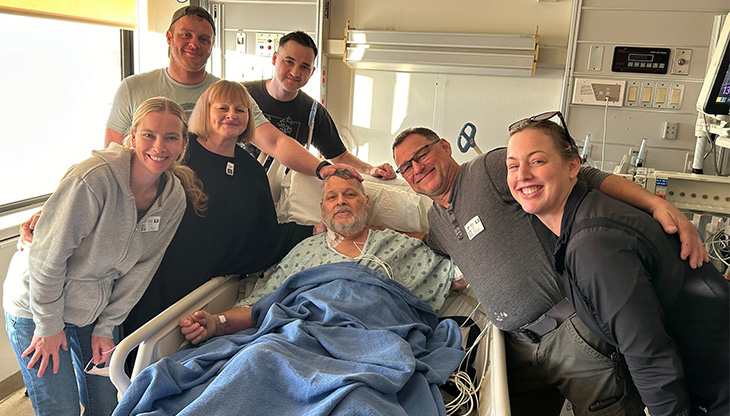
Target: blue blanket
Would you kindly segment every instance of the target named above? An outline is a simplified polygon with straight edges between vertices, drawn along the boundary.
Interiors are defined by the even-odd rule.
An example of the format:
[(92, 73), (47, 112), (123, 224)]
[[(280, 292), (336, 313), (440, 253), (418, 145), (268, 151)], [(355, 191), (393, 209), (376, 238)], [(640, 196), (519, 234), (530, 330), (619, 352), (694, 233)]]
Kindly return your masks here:
[(438, 388), (456, 368), (464, 355), (460, 345), (461, 335), (455, 323), (448, 319), (439, 323), (432, 309), (399, 284), (365, 267), (350, 262), (324, 265), (295, 274), (274, 292), (259, 300), (253, 307), (253, 318), (257, 328), (209, 340), (197, 347), (185, 348), (142, 371), (122, 399), (114, 415), (143, 414), (239, 415), (243, 414), (292, 415), (445, 415), (444, 407)]

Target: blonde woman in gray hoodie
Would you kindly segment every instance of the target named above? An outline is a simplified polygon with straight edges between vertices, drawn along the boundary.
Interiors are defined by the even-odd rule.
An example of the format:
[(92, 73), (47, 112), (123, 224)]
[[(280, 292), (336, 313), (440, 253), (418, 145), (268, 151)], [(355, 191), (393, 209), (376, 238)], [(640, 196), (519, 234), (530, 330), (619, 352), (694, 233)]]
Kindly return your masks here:
[(123, 147), (114, 143), (104, 150), (92, 152), (92, 157), (71, 167), (45, 205), (36, 227), (32, 247), (21, 244), (11, 263), (4, 286), (3, 306), (6, 313), (6, 328), (36, 415), (80, 415), (80, 404), (86, 415), (109, 415), (116, 405), (116, 390), (97, 365), (107, 362), (118, 338), (115, 328), (120, 325), (146, 288), (179, 224), (186, 206), (186, 195), (197, 210), (204, 210), (206, 202), (200, 183), (190, 169), (181, 165), (188, 142), (186, 121), (183, 109), (168, 98), (154, 97), (144, 102), (135, 112), (132, 127)]

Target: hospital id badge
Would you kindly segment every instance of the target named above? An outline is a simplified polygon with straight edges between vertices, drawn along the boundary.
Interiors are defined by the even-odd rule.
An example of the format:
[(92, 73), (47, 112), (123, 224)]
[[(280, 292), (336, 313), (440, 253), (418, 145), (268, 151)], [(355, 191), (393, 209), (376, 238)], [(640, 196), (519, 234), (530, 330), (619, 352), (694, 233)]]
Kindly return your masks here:
[(143, 221), (140, 225), (140, 231), (144, 233), (145, 232), (151, 232), (158, 231), (159, 229), (161, 218), (160, 216), (150, 216)]
[(477, 235), (484, 230), (484, 227), (480, 220), (478, 216), (476, 216), (469, 221), (468, 221), (464, 228), (468, 237), (470, 241)]

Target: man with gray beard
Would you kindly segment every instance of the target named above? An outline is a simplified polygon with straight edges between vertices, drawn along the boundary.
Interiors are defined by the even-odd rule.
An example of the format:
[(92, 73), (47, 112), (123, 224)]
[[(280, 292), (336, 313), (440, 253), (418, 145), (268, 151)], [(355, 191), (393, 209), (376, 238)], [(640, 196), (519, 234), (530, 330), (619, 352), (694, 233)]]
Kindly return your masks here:
[(322, 219), (328, 231), (302, 241), (274, 268), (270, 269), (258, 283), (252, 295), (239, 301), (234, 308), (219, 314), (212, 314), (201, 310), (182, 318), (179, 323), (183, 334), (193, 345), (215, 336), (230, 334), (252, 327), (251, 306), (263, 296), (274, 291), (290, 276), (300, 271), (324, 264), (339, 262), (356, 262), (397, 281), (438, 312), (451, 289), (463, 288), (468, 283), (463, 279), (454, 281), (455, 267), (451, 260), (435, 253), (419, 240), (391, 230), (374, 230), (364, 227), (370, 206), (370, 201), (361, 182), (348, 170), (338, 170), (325, 179), (321, 210)]

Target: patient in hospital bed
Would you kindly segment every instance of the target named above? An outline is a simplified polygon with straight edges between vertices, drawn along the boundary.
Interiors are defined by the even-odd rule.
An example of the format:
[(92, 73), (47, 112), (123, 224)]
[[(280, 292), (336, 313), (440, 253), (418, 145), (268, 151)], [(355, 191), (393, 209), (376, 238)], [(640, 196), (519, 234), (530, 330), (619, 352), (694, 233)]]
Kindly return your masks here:
[(206, 411), (213, 414), (265, 411), (270, 414), (299, 414), (362, 413), (366, 408), (377, 414), (446, 414), (438, 388), (458, 366), (463, 356), (459, 330), (451, 319), (438, 323), (435, 313), (443, 304), (452, 286), (466, 286), (464, 279), (452, 283), (456, 269), (451, 261), (434, 253), (418, 240), (389, 230), (379, 231), (365, 229), (369, 201), (360, 182), (347, 171), (339, 171), (325, 180), (321, 210), (322, 218), (329, 231), (303, 241), (289, 253), (273, 271), (260, 280), (251, 296), (240, 301), (234, 308), (217, 315), (199, 311), (180, 319), (181, 332), (196, 348), (186, 348), (141, 372), (123, 398), (115, 414), (134, 414), (155, 410), (167, 413)]

